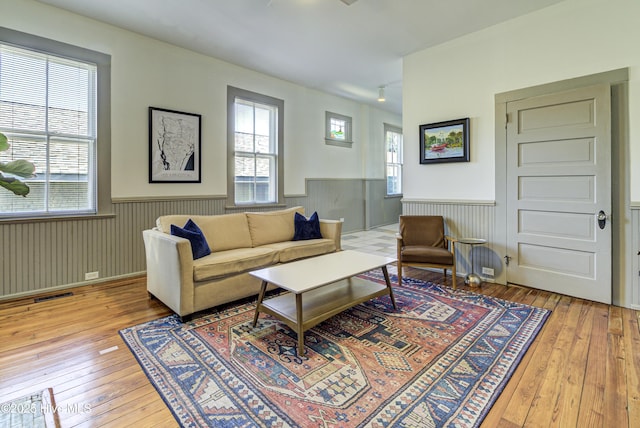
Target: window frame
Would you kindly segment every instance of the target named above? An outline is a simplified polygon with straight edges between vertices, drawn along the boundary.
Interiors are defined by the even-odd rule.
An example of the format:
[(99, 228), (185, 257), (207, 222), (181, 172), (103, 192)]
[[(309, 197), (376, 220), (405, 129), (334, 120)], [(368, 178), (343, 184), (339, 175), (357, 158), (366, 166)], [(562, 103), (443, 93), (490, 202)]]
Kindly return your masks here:
[[(353, 143), (352, 124), (352, 117), (328, 111), (325, 111), (325, 143), (328, 145), (351, 148)], [(331, 124), (334, 119), (345, 123), (344, 139), (338, 139), (331, 137)]]
[[(388, 162), (387, 157), (388, 151), (388, 140), (387, 136), (389, 132), (397, 133), (403, 136), (402, 128), (390, 124), (384, 123), (383, 126), (384, 151), (385, 167), (385, 193), (387, 197), (397, 197), (403, 195), (402, 177), (403, 173), (404, 154), (403, 137), (400, 143), (399, 157), (399, 162), (396, 163), (392, 162)], [(390, 165), (394, 165), (399, 167), (400, 189), (400, 193), (389, 193), (388, 181), (390, 177), (387, 172)]]
[[(284, 148), (284, 101), (280, 99), (235, 87), (227, 86), (227, 208), (244, 208), (257, 207), (280, 206), (284, 206), (284, 164), (283, 160)], [(242, 204), (236, 202), (235, 193), (235, 110), (236, 98), (251, 102), (272, 106), (277, 110), (277, 116), (275, 121), (276, 129), (276, 137), (275, 146), (276, 152), (274, 157), (276, 165), (275, 170), (276, 172), (275, 177), (270, 177), (270, 180), (275, 180), (275, 185), (276, 201), (264, 203), (253, 202)], [(255, 152), (258, 156), (261, 153)]]
[(74, 212), (66, 213), (57, 211), (52, 213), (33, 212), (16, 215), (12, 213), (0, 213), (0, 221), (9, 221), (31, 219), (90, 218), (102, 215), (111, 215), (111, 123), (111, 56), (103, 53), (61, 42), (6, 28), (0, 26), (0, 41), (5, 44), (42, 53), (77, 61), (95, 64), (97, 68), (96, 95), (97, 99), (96, 118), (95, 169), (91, 175), (91, 185), (95, 190), (95, 212)]

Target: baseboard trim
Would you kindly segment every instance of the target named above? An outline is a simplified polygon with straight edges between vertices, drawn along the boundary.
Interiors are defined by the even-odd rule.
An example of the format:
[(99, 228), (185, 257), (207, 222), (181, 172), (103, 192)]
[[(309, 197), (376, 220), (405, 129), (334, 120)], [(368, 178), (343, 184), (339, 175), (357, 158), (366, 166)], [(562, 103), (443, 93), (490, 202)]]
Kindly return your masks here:
[(12, 300), (16, 300), (48, 294), (52, 292), (73, 288), (99, 284), (125, 279), (137, 277), (145, 275), (147, 271), (143, 271), (139, 272), (131, 273), (126, 274), (84, 281), (67, 284), (29, 291), (6, 295), (0, 296), (0, 302), (4, 302)]

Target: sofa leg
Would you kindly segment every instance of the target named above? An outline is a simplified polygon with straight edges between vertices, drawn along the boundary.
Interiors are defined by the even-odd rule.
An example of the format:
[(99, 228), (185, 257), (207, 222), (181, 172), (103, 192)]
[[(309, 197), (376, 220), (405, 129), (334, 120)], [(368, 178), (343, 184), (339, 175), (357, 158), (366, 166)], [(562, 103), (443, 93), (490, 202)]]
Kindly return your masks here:
[(189, 322), (193, 319), (194, 315), (193, 317), (194, 314), (187, 314), (189, 315), (179, 316), (179, 319), (181, 323), (185, 323)]

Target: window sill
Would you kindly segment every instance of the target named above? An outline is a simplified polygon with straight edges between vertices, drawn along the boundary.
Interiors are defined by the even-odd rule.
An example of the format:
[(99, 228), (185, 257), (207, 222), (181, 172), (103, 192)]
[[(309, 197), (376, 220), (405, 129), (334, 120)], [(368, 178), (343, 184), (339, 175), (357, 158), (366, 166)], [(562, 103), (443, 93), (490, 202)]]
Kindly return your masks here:
[(352, 147), (353, 142), (351, 141), (334, 140), (334, 139), (325, 138), (325, 144), (339, 147), (350, 148)]
[(287, 208), (287, 204), (273, 203), (268, 204), (258, 204), (236, 205), (227, 205), (224, 210), (233, 211), (244, 211), (264, 209), (269, 209), (273, 208), (280, 209)]
[(116, 214), (114, 213), (106, 213), (102, 214), (93, 214), (71, 215), (65, 216), (61, 215), (53, 216), (27, 217), (12, 217), (0, 218), (0, 225), (5, 224), (35, 223), (44, 222), (68, 221), (87, 220), (99, 220), (111, 218), (115, 218)]

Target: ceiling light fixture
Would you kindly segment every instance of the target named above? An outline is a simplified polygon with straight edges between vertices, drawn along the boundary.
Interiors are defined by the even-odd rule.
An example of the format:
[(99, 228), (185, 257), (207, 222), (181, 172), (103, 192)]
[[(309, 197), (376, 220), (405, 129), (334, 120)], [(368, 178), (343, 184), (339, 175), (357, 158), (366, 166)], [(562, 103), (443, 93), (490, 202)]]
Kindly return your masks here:
[(385, 95), (385, 91), (384, 93), (385, 88), (384, 86), (380, 86), (379, 89), (378, 102), (383, 102), (386, 100)]

